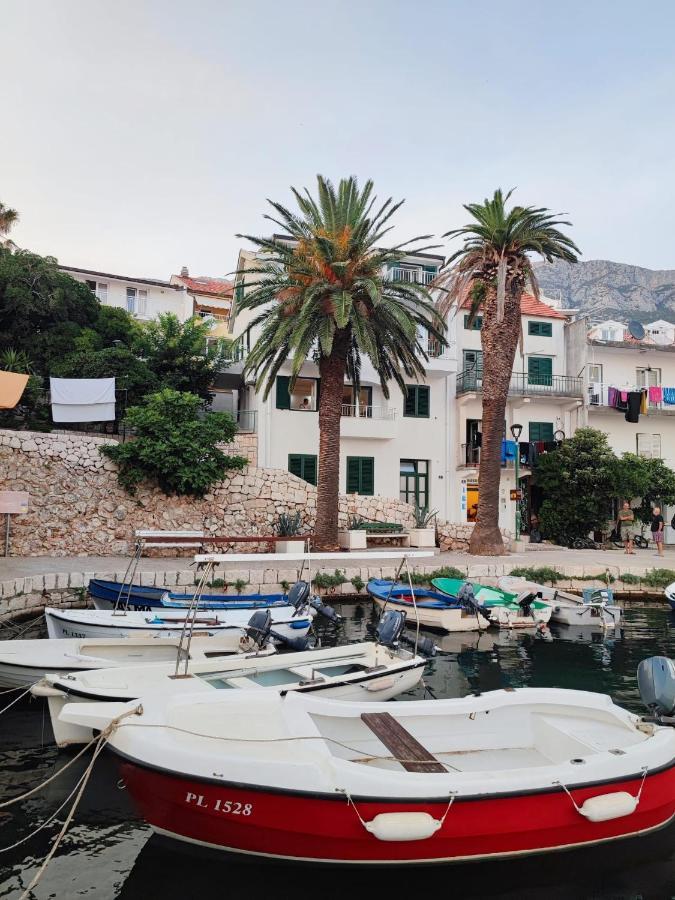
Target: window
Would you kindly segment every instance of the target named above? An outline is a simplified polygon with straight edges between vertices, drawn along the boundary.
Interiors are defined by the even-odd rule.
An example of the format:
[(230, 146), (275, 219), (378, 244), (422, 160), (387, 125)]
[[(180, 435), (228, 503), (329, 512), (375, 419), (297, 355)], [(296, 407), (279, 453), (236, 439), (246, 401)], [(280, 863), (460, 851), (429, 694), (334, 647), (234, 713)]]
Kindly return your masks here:
[(288, 459), (288, 469), (290, 473), (300, 478), (313, 485), (317, 484), (317, 455), (289, 454)]
[(480, 331), (482, 327), (483, 320), (483, 316), (475, 316), (472, 323), (469, 325), (470, 318), (470, 314), (465, 314), (464, 319), (464, 328), (468, 330)]
[(346, 464), (346, 492), (370, 496), (374, 494), (374, 457), (347, 457)]
[(130, 314), (134, 314), (140, 316), (145, 316), (147, 313), (147, 290), (145, 290), (127, 287), (126, 292), (127, 310)]
[(417, 385), (406, 385), (407, 391), (404, 402), (404, 408), (403, 415), (407, 417), (424, 417), (428, 418), (430, 415), (430, 390), (429, 386)]
[(316, 411), (318, 407), (319, 379), (307, 378), (297, 378), (291, 392), (290, 385), (290, 376), (277, 376), (276, 383), (276, 409), (307, 411)]
[(588, 369), (588, 379), (591, 384), (601, 384), (603, 381), (603, 368), (601, 364), (589, 364)]
[(107, 295), (108, 287), (107, 283), (98, 283), (92, 280), (86, 280), (85, 283), (95, 295), (101, 304), (105, 304), (107, 301)]
[(528, 384), (539, 386), (552, 386), (552, 357), (546, 357), (532, 356), (528, 358)]
[(553, 423), (547, 422), (529, 422), (529, 442), (552, 442), (554, 439), (554, 434)]
[(357, 397), (355, 389), (352, 385), (345, 384), (343, 389), (342, 406), (342, 416), (355, 417), (372, 417), (372, 386), (361, 387)]
[(654, 459), (661, 459), (661, 436), (658, 434), (643, 434), (639, 433), (636, 435), (637, 451), (637, 455), (642, 457)]
[(546, 322), (528, 321), (528, 334), (532, 336), (548, 337), (552, 337), (552, 323)]
[(401, 459), (400, 464), (400, 500), (414, 506), (429, 509), (429, 495), (428, 476), (429, 464), (428, 460), (421, 460)]
[(661, 383), (661, 369), (651, 368), (636, 368), (636, 386), (643, 388), (647, 388), (653, 386), (659, 386)]

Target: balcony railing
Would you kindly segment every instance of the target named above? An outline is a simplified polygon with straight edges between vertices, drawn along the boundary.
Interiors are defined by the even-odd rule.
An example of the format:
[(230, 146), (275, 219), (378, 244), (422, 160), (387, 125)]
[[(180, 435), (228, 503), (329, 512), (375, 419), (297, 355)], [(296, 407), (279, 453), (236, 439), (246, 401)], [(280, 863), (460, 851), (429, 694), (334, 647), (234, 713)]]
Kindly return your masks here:
[(257, 430), (257, 410), (238, 410), (236, 416), (238, 431), (246, 433), (255, 433)]
[(657, 400), (649, 396), (649, 387), (617, 388), (611, 385), (597, 383), (588, 386), (588, 402), (589, 406), (594, 407), (615, 408), (609, 401), (609, 394), (610, 388), (624, 392), (637, 391), (645, 389), (648, 391), (648, 408), (650, 412), (656, 412), (663, 411), (675, 414), (675, 404), (668, 404), (663, 401), (663, 387), (661, 390), (661, 400)]
[(434, 272), (429, 272), (422, 269), (418, 269), (399, 267), (394, 267), (389, 270), (388, 274), (391, 280), (400, 281), (411, 283), (430, 284), (438, 274)]
[[(461, 444), (459, 448), (459, 452), (458, 467), (476, 468), (480, 465), (481, 449), (470, 444)], [(515, 459), (502, 455), (501, 468), (515, 468)]]
[(388, 407), (382, 406), (343, 404), (340, 412), (343, 417), (358, 418), (365, 418), (379, 420), (392, 420), (396, 418), (396, 410)]
[[(583, 394), (583, 382), (581, 378), (571, 376), (551, 375), (531, 375), (527, 373), (514, 373), (511, 377), (508, 391), (509, 395), (561, 396), (582, 398)], [(483, 386), (483, 375), (482, 370), (472, 368), (458, 373), (456, 379), (456, 394), (481, 391)]]

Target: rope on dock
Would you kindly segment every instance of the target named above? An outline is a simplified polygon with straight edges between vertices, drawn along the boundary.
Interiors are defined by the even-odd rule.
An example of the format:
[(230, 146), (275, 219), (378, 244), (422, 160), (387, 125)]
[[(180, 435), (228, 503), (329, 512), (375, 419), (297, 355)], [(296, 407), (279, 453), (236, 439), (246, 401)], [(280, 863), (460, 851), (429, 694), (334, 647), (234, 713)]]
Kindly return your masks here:
[(27, 695), (31, 692), (33, 685), (32, 685), (26, 689), (0, 711), (0, 715), (12, 707)]

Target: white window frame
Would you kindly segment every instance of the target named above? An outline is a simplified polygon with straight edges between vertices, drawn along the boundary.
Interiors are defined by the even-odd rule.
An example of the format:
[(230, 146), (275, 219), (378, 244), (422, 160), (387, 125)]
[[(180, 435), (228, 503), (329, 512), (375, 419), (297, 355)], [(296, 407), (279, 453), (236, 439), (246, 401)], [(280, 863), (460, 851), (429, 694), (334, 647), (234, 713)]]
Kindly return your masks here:
[(644, 367), (636, 369), (636, 385), (641, 388), (646, 388), (654, 386), (660, 386), (662, 382), (661, 379), (661, 368), (648, 368)]
[(127, 285), (126, 292), (126, 310), (132, 315), (143, 317), (147, 317), (147, 290), (133, 287)]
[(649, 459), (662, 459), (661, 448), (661, 434), (636, 433), (636, 445), (637, 455)]

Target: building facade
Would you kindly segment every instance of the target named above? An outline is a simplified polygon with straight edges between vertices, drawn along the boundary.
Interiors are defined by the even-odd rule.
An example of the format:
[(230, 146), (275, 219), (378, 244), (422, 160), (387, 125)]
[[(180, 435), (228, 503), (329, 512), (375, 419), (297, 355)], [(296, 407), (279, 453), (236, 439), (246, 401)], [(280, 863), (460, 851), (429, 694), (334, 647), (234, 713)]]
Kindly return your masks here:
[(138, 320), (150, 320), (162, 313), (174, 313), (182, 322), (192, 315), (192, 300), (184, 286), (161, 280), (132, 277), (60, 265), (61, 270), (89, 287), (103, 305), (125, 309)]

